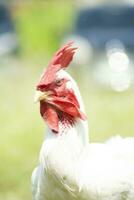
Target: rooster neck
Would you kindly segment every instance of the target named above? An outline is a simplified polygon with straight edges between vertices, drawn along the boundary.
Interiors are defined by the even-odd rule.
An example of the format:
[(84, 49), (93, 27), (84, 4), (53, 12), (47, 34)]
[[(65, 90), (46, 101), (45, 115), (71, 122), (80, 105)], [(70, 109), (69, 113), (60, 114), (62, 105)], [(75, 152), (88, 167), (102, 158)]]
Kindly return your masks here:
[(54, 133), (51, 129), (48, 129), (46, 136), (45, 140), (46, 139), (54, 139), (55, 141), (61, 139), (67, 140), (68, 141), (69, 139), (72, 144), (72, 141), (76, 142), (76, 140), (80, 142), (83, 146), (84, 145), (88, 144), (88, 128), (87, 121), (84, 121), (80, 119), (78, 119), (73, 125), (67, 126), (63, 123), (61, 122), (59, 122), (59, 131), (58, 133)]
[[(65, 114), (64, 119), (64, 120), (59, 121), (59, 131), (57, 134), (55, 133), (50, 129), (48, 129), (46, 137), (46, 139), (49, 138), (53, 138), (57, 139), (62, 137), (63, 138), (76, 138), (76, 140), (78, 139), (84, 145), (88, 143), (88, 125), (87, 120), (83, 120), (79, 118), (77, 118), (73, 121), (70, 121), (71, 119), (65, 118), (67, 117)], [(76, 97), (80, 107), (80, 109), (84, 114), (85, 112), (84, 105), (82, 99), (78, 86), (74, 79), (65, 71), (64, 70), (60, 70), (60, 72), (58, 72), (57, 77), (60, 79), (64, 78), (68, 80), (71, 80), (66, 83), (67, 90), (68, 89), (72, 89)], [(67, 125), (66, 121), (67, 123), (69, 119), (69, 122)]]

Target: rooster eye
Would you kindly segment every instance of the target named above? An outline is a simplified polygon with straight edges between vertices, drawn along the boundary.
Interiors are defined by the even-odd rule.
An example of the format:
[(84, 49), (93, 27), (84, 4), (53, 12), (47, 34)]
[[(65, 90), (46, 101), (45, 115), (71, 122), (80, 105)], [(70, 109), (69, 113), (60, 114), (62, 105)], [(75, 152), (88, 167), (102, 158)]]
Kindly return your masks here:
[(64, 79), (57, 79), (55, 82), (56, 86), (61, 86), (63, 82)]

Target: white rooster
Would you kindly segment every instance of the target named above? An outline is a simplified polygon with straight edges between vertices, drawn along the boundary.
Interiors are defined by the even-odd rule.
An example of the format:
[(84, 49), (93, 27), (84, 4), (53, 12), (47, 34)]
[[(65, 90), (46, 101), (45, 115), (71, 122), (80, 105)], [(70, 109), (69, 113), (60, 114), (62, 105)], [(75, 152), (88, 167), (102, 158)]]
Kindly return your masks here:
[(68, 43), (55, 54), (48, 67), (43, 73), (37, 86), (36, 90), (35, 101), (40, 101), (40, 111), (41, 115), (46, 122), (48, 126), (46, 137), (41, 148), (40, 155), (40, 164), (34, 171), (32, 175), (32, 185), (33, 199), (36, 200), (134, 200), (134, 138), (129, 138), (123, 139), (120, 137), (113, 138), (104, 144), (94, 143), (88, 143), (88, 127), (83, 104), (77, 84), (69, 74), (65, 70), (72, 59), (76, 49), (72, 47), (72, 43)]

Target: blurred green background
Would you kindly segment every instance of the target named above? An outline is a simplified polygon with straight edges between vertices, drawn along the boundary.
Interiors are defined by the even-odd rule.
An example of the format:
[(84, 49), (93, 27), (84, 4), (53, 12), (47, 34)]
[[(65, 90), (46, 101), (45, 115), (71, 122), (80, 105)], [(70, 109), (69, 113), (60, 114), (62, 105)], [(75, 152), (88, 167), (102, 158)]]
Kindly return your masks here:
[[(45, 125), (39, 114), (39, 106), (34, 104), (33, 101), (34, 92), (36, 83), (44, 67), (46, 67), (49, 60), (55, 50), (59, 47), (64, 35), (71, 30), (75, 6), (74, 1), (33, 1), (25, 2), (21, 1), (20, 3), (14, 3), (10, 5), (12, 14), (16, 27), (17, 33), (18, 33), (21, 50), (18, 57), (9, 57), (0, 60), (0, 81), (1, 79), (0, 90), (1, 95), (0, 102), (0, 118), (1, 122), (0, 151), (0, 200), (26, 200), (31, 199), (31, 184), (30, 179), (33, 169), (38, 163), (38, 158), (39, 152), (44, 136)], [(105, 89), (103, 90), (91, 81), (88, 76), (86, 70), (88, 69), (83, 66), (80, 68), (71, 68), (68, 70), (76, 80), (78, 82), (83, 98), (89, 121), (89, 125), (90, 131), (89, 135), (92, 142), (102, 142), (106, 140), (110, 137), (119, 134), (122, 136), (133, 136), (134, 130), (134, 91), (130, 90), (120, 93)]]

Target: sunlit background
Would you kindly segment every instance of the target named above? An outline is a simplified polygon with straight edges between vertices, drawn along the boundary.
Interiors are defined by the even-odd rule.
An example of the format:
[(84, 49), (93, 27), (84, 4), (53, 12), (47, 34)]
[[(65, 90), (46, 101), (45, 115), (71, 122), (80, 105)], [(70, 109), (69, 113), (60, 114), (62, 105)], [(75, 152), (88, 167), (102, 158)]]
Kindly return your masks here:
[(0, 200), (27, 200), (31, 199), (31, 192), (30, 177), (33, 169), (38, 163), (38, 156), (41, 144), (44, 137), (44, 133), (45, 125), (39, 114), (39, 106), (33, 103), (34, 92), (36, 83), (44, 67), (46, 67), (49, 60), (53, 54), (60, 46), (68, 41), (73, 40), (75, 45), (79, 47), (78, 51), (73, 62), (68, 70), (78, 83), (82, 94), (89, 122), (90, 131), (89, 136), (91, 142), (103, 142), (112, 136), (120, 134), (122, 136), (134, 136), (134, 6), (134, 0), (121, 1), (113, 0), (88, 0), (66, 1), (62, 0), (38, 1), (34, 0), (24, 1), (4, 1), (0, 3), (0, 101), (0, 120), (1, 118), (0, 142)]

